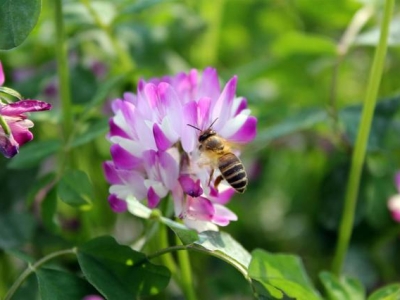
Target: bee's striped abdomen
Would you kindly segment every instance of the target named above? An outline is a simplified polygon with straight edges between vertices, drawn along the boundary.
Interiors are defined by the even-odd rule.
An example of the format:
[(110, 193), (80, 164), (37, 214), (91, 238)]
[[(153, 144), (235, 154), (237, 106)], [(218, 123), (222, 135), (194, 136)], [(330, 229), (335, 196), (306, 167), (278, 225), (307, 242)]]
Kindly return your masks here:
[(232, 153), (227, 153), (219, 158), (219, 169), (223, 177), (237, 192), (242, 193), (244, 192), (247, 186), (248, 182), (247, 176), (246, 172), (242, 163), (238, 157)]

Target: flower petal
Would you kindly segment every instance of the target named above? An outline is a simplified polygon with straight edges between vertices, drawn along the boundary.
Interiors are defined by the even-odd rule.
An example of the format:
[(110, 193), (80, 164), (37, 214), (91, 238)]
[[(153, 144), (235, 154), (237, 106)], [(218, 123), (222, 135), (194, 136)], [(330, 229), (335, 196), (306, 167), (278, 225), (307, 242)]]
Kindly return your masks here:
[(5, 76), (4, 74), (2, 64), (0, 60), (0, 86), (3, 85), (3, 84), (5, 80)]
[(142, 164), (142, 160), (134, 156), (129, 152), (123, 148), (118, 144), (113, 144), (111, 147), (110, 151), (115, 165), (115, 167), (123, 169), (136, 169)]
[(8, 137), (4, 134), (4, 133), (0, 126), (0, 152), (7, 158), (11, 158), (17, 154), (18, 154), (19, 150), (19, 145), (14, 139), (12, 135)]
[(189, 124), (195, 126), (196, 126), (197, 122), (197, 106), (196, 102), (192, 101), (191, 101), (186, 104), (185, 105), (183, 111), (184, 119), (185, 125), (184, 123), (185, 128), (181, 131), (181, 143), (182, 147), (185, 152), (189, 153), (193, 151), (197, 143), (197, 139), (198, 131), (195, 129), (187, 125)]
[(161, 152), (160, 154), (159, 152), (160, 172), (161, 178), (164, 184), (168, 189), (172, 190), (175, 186), (177, 182), (179, 174), (179, 156), (175, 157), (168, 152)]
[(17, 143), (21, 146), (27, 142), (31, 141), (33, 139), (33, 135), (29, 130), (28, 128), (32, 127), (33, 123), (29, 120), (21, 120), (23, 121), (15, 122), (10, 122), (9, 125), (11, 131), (14, 138)]
[(216, 204), (214, 204), (215, 213), (212, 219), (212, 222), (220, 226), (227, 226), (230, 222), (231, 221), (235, 221), (238, 219), (236, 215), (234, 213), (224, 206)]
[(125, 200), (119, 199), (116, 195), (112, 194), (109, 195), (108, 200), (110, 206), (113, 211), (118, 213), (125, 212), (127, 209), (127, 204)]
[(51, 109), (51, 105), (48, 103), (42, 101), (36, 100), (23, 100), (15, 102), (5, 105), (0, 108), (0, 112), (2, 115), (11, 116), (18, 115), (23, 113), (30, 112), (42, 111)]
[(205, 97), (209, 97), (215, 101), (219, 97), (220, 93), (220, 87), (219, 83), (218, 76), (216, 69), (209, 67), (207, 67), (203, 72), (201, 82), (199, 86), (199, 90), (197, 96), (199, 98)]
[(166, 137), (161, 129), (157, 123), (154, 123), (153, 128), (153, 133), (156, 145), (157, 145), (157, 149), (161, 151), (165, 151), (172, 146), (172, 144), (167, 137)]
[(213, 121), (218, 118), (218, 122), (215, 124), (214, 129), (218, 131), (222, 128), (223, 124), (224, 124), (229, 120), (232, 104), (235, 97), (237, 82), (237, 77), (235, 76), (229, 80), (224, 89), (212, 108), (212, 119)]
[(219, 131), (220, 135), (226, 138), (230, 141), (240, 143), (246, 143), (251, 141), (255, 138), (256, 134), (257, 119), (255, 117), (251, 116), (248, 117), (243, 115), (239, 115), (234, 118), (230, 120), (226, 124), (220, 132)]
[(202, 197), (198, 197), (194, 198), (194, 197), (187, 196), (187, 200), (186, 215), (189, 218), (197, 220), (210, 221), (211, 221), (215, 212), (214, 206), (213, 205), (209, 199)]
[(150, 209), (157, 207), (161, 199), (157, 194), (152, 187), (150, 187), (147, 194), (148, 204), (149, 208), (152, 208)]
[(210, 195), (209, 197), (212, 202), (224, 205), (229, 202), (232, 197), (235, 193), (235, 190), (232, 188), (227, 184), (221, 183), (219, 186), (219, 190), (218, 190), (211, 186)]
[(183, 175), (179, 177), (179, 182), (184, 192), (192, 197), (199, 197), (203, 192), (203, 191), (200, 185), (200, 181), (199, 178), (196, 182), (188, 175)]

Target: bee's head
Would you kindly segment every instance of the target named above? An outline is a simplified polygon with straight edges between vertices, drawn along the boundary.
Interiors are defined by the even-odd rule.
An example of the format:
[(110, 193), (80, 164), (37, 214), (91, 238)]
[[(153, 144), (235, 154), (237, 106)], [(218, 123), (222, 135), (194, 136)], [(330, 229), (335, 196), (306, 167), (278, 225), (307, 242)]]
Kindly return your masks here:
[(216, 131), (212, 129), (212, 127), (214, 124), (218, 119), (219, 118), (216, 118), (207, 129), (203, 131), (200, 129), (190, 124), (186, 124), (189, 126), (195, 129), (200, 131), (201, 132), (199, 137), (198, 140), (200, 143), (205, 141), (205, 140), (211, 136), (216, 135)]
[(202, 132), (199, 137), (198, 140), (200, 143), (205, 141), (206, 140), (210, 137), (214, 135), (216, 135), (216, 131), (211, 128), (208, 128), (208, 129)]

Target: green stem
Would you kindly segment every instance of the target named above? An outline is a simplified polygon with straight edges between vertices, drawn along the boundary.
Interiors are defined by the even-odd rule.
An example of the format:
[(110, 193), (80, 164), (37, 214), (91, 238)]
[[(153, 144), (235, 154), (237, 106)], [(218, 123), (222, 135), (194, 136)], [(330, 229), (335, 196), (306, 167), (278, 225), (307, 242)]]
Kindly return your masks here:
[[(177, 277), (178, 274), (177, 267), (173, 258), (171, 254), (167, 252), (165, 256), (164, 254), (162, 257), (164, 263), (168, 268), (171, 272), (173, 277), (179, 282), (178, 278)], [(166, 225), (165, 225), (160, 222), (159, 225), (159, 243), (160, 249), (164, 249), (169, 247), (168, 238), (168, 233)]]
[(72, 127), (73, 122), (72, 107), (70, 92), (70, 80), (69, 75), (68, 60), (67, 45), (65, 37), (63, 17), (62, 6), (62, 0), (55, 0), (54, 5), (54, 19), (56, 31), (56, 40), (55, 47), (57, 62), (57, 66), (61, 103), (62, 123), (62, 127), (64, 142), (67, 143)]
[(367, 144), (374, 112), (379, 87), (382, 75), (387, 48), (387, 41), (390, 22), (394, 6), (394, 0), (386, 0), (383, 21), (381, 27), (381, 32), (378, 46), (375, 52), (369, 79), (360, 123), (352, 159), (350, 171), (345, 198), (344, 208), (339, 231), (338, 241), (333, 262), (332, 270), (335, 274), (339, 275), (341, 271), (344, 259), (349, 245), (354, 219), (354, 217), (361, 175), (366, 153)]
[[(194, 286), (192, 274), (190, 261), (188, 251), (179, 251), (177, 254), (180, 267), (181, 275), (180, 277), (183, 291), (185, 295), (185, 299), (190, 300), (196, 300), (197, 298), (194, 292)], [(177, 244), (180, 246), (181, 242), (177, 236), (176, 238)]]
[(29, 275), (36, 271), (39, 267), (48, 261), (56, 257), (68, 254), (75, 254), (76, 252), (76, 248), (71, 248), (73, 249), (68, 249), (55, 252), (52, 253), (44, 257), (35, 263), (33, 265), (29, 264), (27, 270), (26, 268), (23, 272), (17, 279), (11, 287), (5, 297), (4, 300), (10, 300), (14, 294), (20, 286), (26, 279)]

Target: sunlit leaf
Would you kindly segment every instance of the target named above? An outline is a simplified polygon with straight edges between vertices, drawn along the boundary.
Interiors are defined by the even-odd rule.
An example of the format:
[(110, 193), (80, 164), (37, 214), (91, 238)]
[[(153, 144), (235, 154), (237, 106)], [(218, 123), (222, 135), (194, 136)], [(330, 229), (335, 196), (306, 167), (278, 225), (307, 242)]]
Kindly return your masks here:
[(57, 191), (58, 197), (64, 202), (72, 206), (77, 207), (86, 208), (91, 203), (94, 196), (93, 188), (91, 183), (86, 173), (82, 171), (78, 170), (67, 170), (63, 175), (61, 179), (58, 184)]
[(400, 284), (398, 283), (394, 283), (396, 284), (391, 284), (383, 287), (377, 290), (371, 294), (368, 298), (368, 300), (396, 300), (400, 299)]
[(168, 226), (179, 238), (184, 245), (192, 244), (193, 243), (199, 239), (199, 237), (196, 231), (188, 228), (184, 225), (171, 220), (167, 218), (161, 217), (161, 222)]
[(120, 245), (111, 237), (105, 236), (91, 240), (78, 248), (77, 254), (79, 263), (84, 274), (88, 281), (100, 291), (102, 295), (108, 299), (134, 299), (138, 296), (153, 295), (157, 294), (163, 290), (168, 284), (170, 277), (170, 273), (167, 268), (153, 264), (147, 260), (145, 255), (126, 246)]
[(230, 259), (232, 259), (239, 263), (243, 266), (247, 268), (250, 262), (251, 256), (249, 252), (240, 244), (235, 240), (227, 233), (223, 232), (210, 231), (206, 231), (199, 234), (199, 241), (195, 242), (195, 246), (200, 246), (212, 252), (218, 252), (226, 256)]
[(40, 142), (33, 141), (27, 144), (20, 148), (19, 154), (12, 158), (7, 166), (11, 169), (24, 169), (33, 167), (38, 165), (46, 158), (58, 151), (61, 145), (60, 140), (47, 140), (45, 141), (38, 141)]
[(97, 294), (96, 290), (86, 281), (72, 274), (63, 271), (52, 269), (44, 268), (40, 268), (35, 272), (39, 285), (40, 300), (74, 300), (81, 299), (88, 295)]
[(361, 300), (365, 299), (365, 290), (361, 283), (358, 280), (344, 276), (339, 279), (335, 275), (328, 272), (322, 272), (319, 276), (323, 284), (329, 299), (334, 300), (342, 300), (340, 299), (347, 300), (349, 299), (354, 300)]
[(272, 292), (276, 292), (275, 289), (280, 290), (288, 296), (295, 299), (304, 300), (321, 299), (321, 298), (314, 288), (304, 269), (303, 265), (299, 258), (293, 255), (279, 254), (274, 254), (258, 249), (257, 249), (252, 252), (252, 259), (248, 271), (250, 277), (265, 285), (267, 290), (269, 286), (273, 286)]
[(0, 49), (10, 49), (18, 46), (24, 41), (37, 23), (41, 8), (41, 0), (3, 0), (0, 4), (0, 26), (1, 30), (0, 39)]

